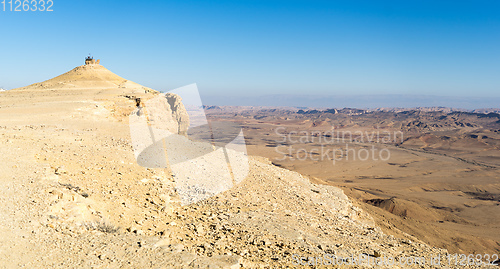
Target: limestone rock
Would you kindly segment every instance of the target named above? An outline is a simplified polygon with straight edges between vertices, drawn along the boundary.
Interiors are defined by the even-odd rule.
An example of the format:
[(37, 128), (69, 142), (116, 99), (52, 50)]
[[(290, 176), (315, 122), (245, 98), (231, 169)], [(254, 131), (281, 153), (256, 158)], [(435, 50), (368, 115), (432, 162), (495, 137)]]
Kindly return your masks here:
[(165, 97), (170, 105), (170, 108), (172, 112), (173, 117), (177, 122), (178, 129), (177, 133), (183, 135), (187, 134), (187, 130), (189, 126), (189, 117), (185, 107), (184, 106), (182, 102), (182, 98), (179, 95), (171, 93), (166, 93)]

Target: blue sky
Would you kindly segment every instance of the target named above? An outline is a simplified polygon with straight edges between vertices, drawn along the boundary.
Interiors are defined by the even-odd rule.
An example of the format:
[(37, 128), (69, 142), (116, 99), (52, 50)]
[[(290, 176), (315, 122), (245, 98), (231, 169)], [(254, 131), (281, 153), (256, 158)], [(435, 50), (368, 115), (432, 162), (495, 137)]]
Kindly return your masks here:
[(296, 1), (292, 0), (176, 1), (130, 1), (54, 0), (53, 12), (20, 12), (0, 11), (0, 87), (14, 88), (51, 78), (82, 64), (85, 56), (89, 53), (100, 59), (103, 65), (120, 76), (159, 90), (168, 90), (194, 83), (207, 94), (217, 95), (252, 96), (271, 94), (425, 94), (447, 96), (463, 96), (500, 97), (500, 1)]

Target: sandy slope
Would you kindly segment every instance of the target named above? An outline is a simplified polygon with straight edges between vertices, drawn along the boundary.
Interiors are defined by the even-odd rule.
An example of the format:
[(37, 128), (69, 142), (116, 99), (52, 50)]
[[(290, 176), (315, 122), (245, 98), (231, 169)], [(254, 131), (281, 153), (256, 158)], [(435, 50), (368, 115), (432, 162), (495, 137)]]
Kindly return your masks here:
[(115, 88), (128, 88), (130, 89), (135, 88), (139, 89), (146, 88), (136, 83), (128, 80), (127, 80), (115, 74), (104, 67), (104, 66), (96, 64), (89, 65), (85, 65), (79, 66), (61, 75), (43, 82), (30, 85), (16, 90), (25, 90), (62, 89), (92, 89), (96, 88), (100, 89)]

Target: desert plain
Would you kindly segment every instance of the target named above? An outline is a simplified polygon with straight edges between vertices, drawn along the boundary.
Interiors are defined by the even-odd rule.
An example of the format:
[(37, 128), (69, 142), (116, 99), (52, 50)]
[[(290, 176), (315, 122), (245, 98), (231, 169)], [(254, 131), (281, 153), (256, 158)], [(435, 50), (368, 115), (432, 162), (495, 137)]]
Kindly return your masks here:
[(459, 253), (498, 253), (500, 249), (500, 178), (499, 174), (500, 156), (500, 114), (488, 111), (474, 112), (442, 108), (382, 109), (365, 110), (361, 109), (313, 109), (246, 107), (213, 107), (208, 108), (210, 118), (238, 122), (244, 129), (250, 154), (268, 157), (275, 165), (309, 176), (314, 182), (339, 187), (362, 208), (371, 214), (387, 233), (396, 235), (403, 231), (433, 245)]

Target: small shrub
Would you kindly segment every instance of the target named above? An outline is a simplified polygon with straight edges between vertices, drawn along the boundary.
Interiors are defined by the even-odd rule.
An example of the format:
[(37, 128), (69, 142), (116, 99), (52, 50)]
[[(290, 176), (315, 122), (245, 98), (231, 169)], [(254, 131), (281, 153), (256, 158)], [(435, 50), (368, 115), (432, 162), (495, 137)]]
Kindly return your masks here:
[(120, 227), (118, 227), (104, 221), (97, 221), (93, 222), (85, 222), (83, 225), (85, 226), (87, 230), (96, 230), (105, 233), (118, 233), (120, 229)]

